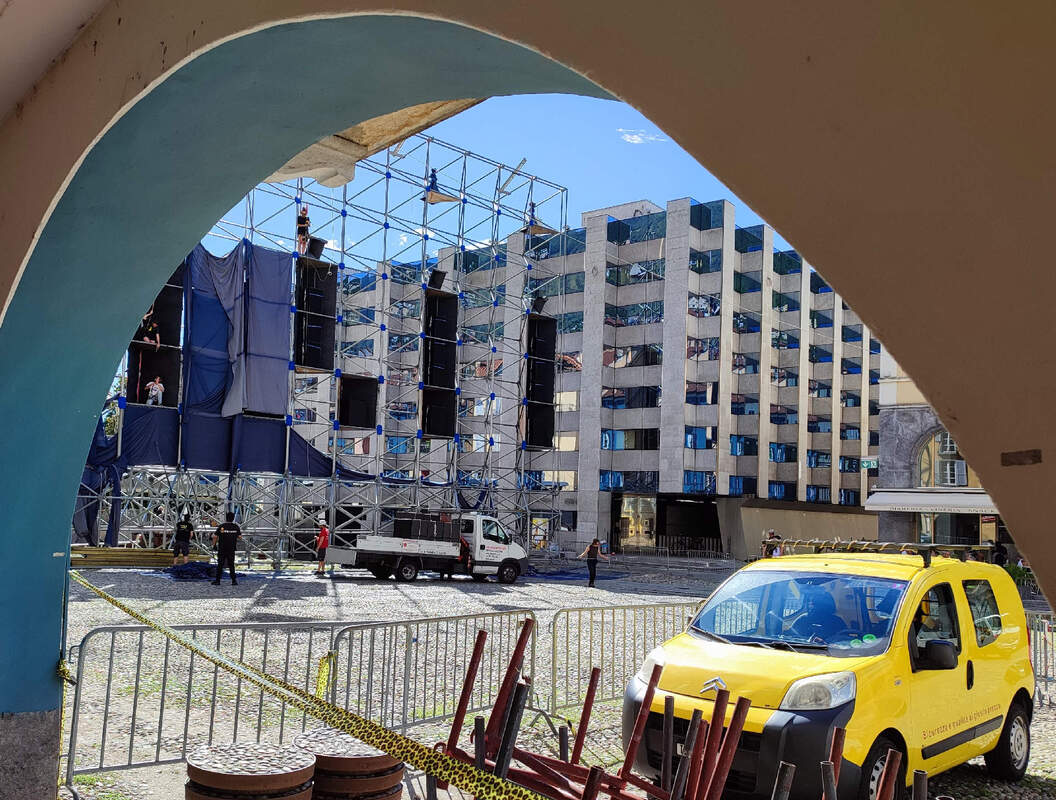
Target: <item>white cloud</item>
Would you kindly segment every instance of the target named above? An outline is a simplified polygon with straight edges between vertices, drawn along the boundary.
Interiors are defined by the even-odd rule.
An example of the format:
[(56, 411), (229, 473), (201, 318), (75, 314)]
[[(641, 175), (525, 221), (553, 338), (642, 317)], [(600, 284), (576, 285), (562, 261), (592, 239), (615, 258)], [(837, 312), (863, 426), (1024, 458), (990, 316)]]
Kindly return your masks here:
[(327, 241), (326, 246), (329, 249), (335, 250), (339, 251), (341, 248), (336, 239), (331, 239)]
[(282, 239), (278, 240), (278, 245), (281, 246), (285, 246), (286, 244), (285, 240), (280, 240)]
[(399, 243), (400, 245), (404, 245), (408, 242), (408, 237), (406, 233), (401, 233), (399, 239)]
[(660, 135), (655, 133), (650, 133), (643, 129), (628, 129), (618, 128), (617, 131), (623, 141), (634, 145), (658, 142), (666, 142), (666, 139)]

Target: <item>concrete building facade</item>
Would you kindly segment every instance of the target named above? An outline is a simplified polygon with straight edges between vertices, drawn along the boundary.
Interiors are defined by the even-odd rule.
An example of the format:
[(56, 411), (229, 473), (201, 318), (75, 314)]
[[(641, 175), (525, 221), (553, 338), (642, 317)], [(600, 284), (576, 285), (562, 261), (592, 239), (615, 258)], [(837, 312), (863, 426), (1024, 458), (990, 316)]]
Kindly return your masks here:
[(857, 316), (797, 253), (774, 248), (774, 231), (767, 226), (737, 227), (734, 206), (726, 201), (701, 203), (685, 198), (661, 206), (641, 201), (583, 213), (580, 227), (537, 247), (529, 240), (529, 291), (563, 301), (558, 323), (557, 429), (553, 467), (542, 478), (561, 486), (562, 527), (573, 532), (577, 543), (596, 536), (614, 549), (665, 548), (673, 552), (721, 550), (742, 557), (753, 555), (765, 527), (776, 527), (785, 535), (875, 537), (875, 517), (861, 510), (872, 476), (860, 460), (878, 452), (879, 344)]

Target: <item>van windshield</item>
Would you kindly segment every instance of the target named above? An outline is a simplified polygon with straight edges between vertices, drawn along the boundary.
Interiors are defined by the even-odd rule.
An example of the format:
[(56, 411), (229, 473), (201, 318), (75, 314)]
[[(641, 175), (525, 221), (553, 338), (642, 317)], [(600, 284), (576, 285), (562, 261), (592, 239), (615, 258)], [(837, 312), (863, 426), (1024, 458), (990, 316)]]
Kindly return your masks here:
[(691, 629), (713, 638), (720, 638), (730, 642), (806, 652), (820, 652), (837, 657), (857, 657), (879, 654), (887, 649), (899, 606), (907, 585), (905, 581), (862, 576), (773, 570), (744, 570), (734, 575), (711, 597), (692, 622)]

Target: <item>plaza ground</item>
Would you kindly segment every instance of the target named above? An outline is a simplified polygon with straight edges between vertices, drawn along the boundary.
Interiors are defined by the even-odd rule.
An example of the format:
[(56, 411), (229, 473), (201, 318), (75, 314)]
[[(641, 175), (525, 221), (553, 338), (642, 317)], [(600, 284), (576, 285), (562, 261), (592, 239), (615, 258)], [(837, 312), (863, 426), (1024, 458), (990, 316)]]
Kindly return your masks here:
[[(509, 586), (458, 579), (449, 582), (427, 574), (411, 584), (376, 580), (360, 570), (339, 571), (334, 577), (315, 578), (309, 570), (261, 571), (239, 574), (239, 586), (214, 586), (207, 581), (177, 582), (160, 571), (96, 570), (85, 573), (90, 581), (154, 619), (167, 624), (206, 624), (248, 622), (302, 622), (308, 620), (357, 622), (386, 621), (524, 609), (535, 611), (541, 632), (546, 630), (557, 608), (693, 602), (704, 598), (729, 574), (732, 564), (682, 566), (674, 569), (662, 564), (628, 562), (602, 566), (597, 587), (588, 588), (582, 563), (551, 564)], [(958, 800), (981, 798), (1039, 798), (1056, 796), (1056, 710), (1046, 707), (1035, 712), (1030, 772), (1021, 784), (1011, 785), (991, 780), (979, 764), (966, 765), (932, 781), (932, 796), (947, 794)], [(185, 769), (182, 764), (77, 776), (75, 787), (83, 800), (124, 800), (145, 797), (182, 797)], [(93, 627), (131, 623), (124, 613), (75, 584), (71, 589), (68, 644), (76, 644)], [(621, 758), (619, 710), (614, 706), (603, 705), (594, 716), (586, 762), (613, 764)], [(521, 734), (532, 749), (557, 749), (548, 726), (537, 720)], [(411, 730), (414, 737), (432, 741), (441, 727)], [(420, 787), (410, 782), (405, 797), (420, 795)]]

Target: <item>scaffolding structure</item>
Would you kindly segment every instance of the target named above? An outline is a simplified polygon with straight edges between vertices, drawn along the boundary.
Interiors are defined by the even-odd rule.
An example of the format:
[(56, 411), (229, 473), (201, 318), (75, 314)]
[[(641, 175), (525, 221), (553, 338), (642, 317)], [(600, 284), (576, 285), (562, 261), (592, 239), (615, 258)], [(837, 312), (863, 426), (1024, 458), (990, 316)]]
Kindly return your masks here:
[[(567, 244), (567, 189), (512, 167), (420, 134), (358, 164), (355, 181), (333, 190), (306, 179), (258, 185), (212, 228), (202, 245), (218, 255), (244, 243), (291, 252), (291, 323), (296, 310), (297, 214), (307, 205), (311, 236), (324, 244), (319, 260), (336, 269), (335, 370), (296, 366), (292, 351), (286, 425), (288, 449), (292, 430), (332, 460), (329, 478), (149, 465), (130, 467), (121, 477), (120, 541), (141, 545), (166, 543), (180, 515), (190, 513), (200, 529), (207, 530), (229, 510), (235, 511), (250, 553), (276, 563), (309, 556), (319, 521), (327, 521), (336, 542), (361, 530), (388, 531), (397, 511), (481, 512), (495, 515), (514, 536), (529, 546), (546, 540), (559, 524), (551, 450), (527, 447), (525, 428), (527, 354), (525, 338), (528, 316), (546, 296), (545, 315), (561, 313), (565, 298), (546, 293), (546, 261), (531, 256), (559, 255)], [(456, 434), (450, 438), (427, 437), (422, 429), (424, 345), (423, 310), (431, 279), (458, 297)], [(344, 428), (336, 420), (340, 376), (365, 376), (380, 384), (374, 428)], [(103, 414), (117, 414), (115, 426), (119, 438), (129, 389), (122, 381), (119, 394)], [(93, 494), (82, 485), (81, 498), (99, 501), (99, 523), (105, 525), (111, 502), (108, 494)], [(338, 465), (365, 477), (354, 481), (339, 477)]]

